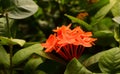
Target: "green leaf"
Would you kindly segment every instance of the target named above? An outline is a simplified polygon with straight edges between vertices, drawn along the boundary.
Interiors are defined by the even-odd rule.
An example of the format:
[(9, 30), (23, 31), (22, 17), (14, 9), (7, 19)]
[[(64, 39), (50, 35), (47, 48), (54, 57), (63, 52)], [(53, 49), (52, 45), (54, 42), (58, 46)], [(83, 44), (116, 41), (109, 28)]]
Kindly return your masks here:
[(38, 53), (43, 49), (41, 45), (39, 44), (34, 44), (34, 45), (24, 48), (20, 50), (15, 53), (12, 59), (13, 59), (13, 65), (17, 65), (21, 63), (30, 57), (32, 54), (37, 53)]
[(65, 16), (67, 16), (70, 20), (71, 18), (72, 22), (79, 23), (83, 28), (84, 26), (87, 30), (91, 30), (92, 28), (90, 25), (82, 20), (79, 19), (69, 15), (65, 14)]
[(5, 30), (5, 26), (6, 22), (5, 24), (5, 18), (0, 18), (0, 35), (2, 35)]
[[(36, 52), (36, 54), (41, 56), (42, 57), (52, 60), (54, 60), (62, 64), (66, 64), (66, 62), (58, 57), (51, 53), (47, 53), (42, 50), (38, 51), (40, 52)], [(24, 47), (29, 46), (33, 44), (38, 43), (39, 42), (26, 42), (24, 46)]]
[(73, 58), (68, 64), (64, 73), (65, 74), (92, 74), (92, 72), (91, 72), (84, 67), (76, 58)]
[(9, 56), (6, 51), (2, 46), (1, 44), (0, 46), (0, 65), (2, 65), (6, 68), (9, 68), (10, 64)]
[(118, 17), (114, 17), (113, 19), (116, 23), (120, 24), (120, 16), (116, 16)]
[(114, 27), (113, 20), (112, 19), (108, 17), (105, 17), (102, 19), (101, 20), (98, 24), (93, 26), (94, 30), (93, 28), (94, 31), (105, 30), (110, 30), (111, 32), (111, 28)]
[(100, 8), (105, 5), (109, 3), (109, 0), (95, 0), (99, 2), (94, 3), (89, 7), (91, 8), (87, 10), (93, 11), (98, 8)]
[(115, 44), (116, 42), (114, 38), (114, 35), (112, 31), (106, 30), (102, 30), (104, 31), (98, 31), (94, 32), (94, 37), (97, 38), (96, 44), (99, 45), (103, 46), (107, 46)]
[(35, 44), (40, 43), (38, 42), (26, 42), (23, 47), (27, 47), (32, 45)]
[(24, 70), (25, 74), (34, 74), (35, 71), (38, 66), (42, 63), (43, 63), (43, 60), (39, 57), (35, 58), (33, 58), (28, 61), (25, 65)]
[(100, 58), (99, 61), (99, 65), (100, 69), (103, 73), (107, 73), (112, 74), (120, 73), (120, 48), (116, 47), (111, 49), (110, 49), (105, 52)]
[(38, 9), (38, 7), (36, 3), (32, 0), (12, 0), (13, 4), (13, 7), (12, 5), (11, 9), (8, 10), (8, 15), (10, 18), (17, 19), (23, 19), (28, 17), (34, 14)]
[[(7, 24), (6, 19), (7, 18), (0, 18), (0, 35), (4, 36), (8, 36), (8, 32), (7, 34), (8, 29), (6, 25)], [(9, 19), (9, 26), (11, 27), (14, 20), (13, 19)]]
[(39, 18), (40, 15), (44, 15), (42, 14), (44, 13), (42, 7), (39, 7), (38, 10), (34, 15), (35, 18)]
[(63, 4), (61, 5), (68, 4), (69, 0), (60, 0), (59, 3)]
[(83, 65), (87, 67), (92, 65), (96, 63), (98, 63), (99, 60), (103, 53), (104, 55), (105, 51), (101, 51), (103, 52), (100, 52), (90, 57), (83, 62)]
[(101, 51), (103, 52), (100, 52), (90, 57), (81, 63), (86, 67), (86, 68), (93, 72), (100, 73), (101, 72), (98, 66), (98, 62), (100, 58), (105, 52), (106, 51)]
[(120, 16), (120, 0), (115, 0), (117, 1), (114, 5), (111, 10), (113, 15), (113, 16), (117, 17), (115, 16)]
[(95, 15), (92, 20), (93, 20), (91, 24), (94, 25), (100, 22), (98, 21), (101, 21), (101, 18), (102, 20), (111, 9), (115, 4), (116, 2), (116, 0), (110, 0), (110, 3), (101, 8)]
[(20, 44), (18, 45), (23, 46), (24, 45), (26, 41), (21, 39), (11, 39), (12, 42), (15, 42), (15, 44)]
[(4, 37), (0, 36), (0, 41), (1, 39), (0, 43), (3, 45), (16, 45), (19, 44), (17, 45), (23, 46), (25, 44), (25, 40), (19, 39), (15, 39)]
[(120, 43), (120, 26), (119, 25), (115, 27), (114, 30), (114, 37), (116, 41)]
[(11, 44), (11, 40), (9, 38), (0, 36), (0, 42), (2, 45), (6, 45), (13, 44), (12, 42)]

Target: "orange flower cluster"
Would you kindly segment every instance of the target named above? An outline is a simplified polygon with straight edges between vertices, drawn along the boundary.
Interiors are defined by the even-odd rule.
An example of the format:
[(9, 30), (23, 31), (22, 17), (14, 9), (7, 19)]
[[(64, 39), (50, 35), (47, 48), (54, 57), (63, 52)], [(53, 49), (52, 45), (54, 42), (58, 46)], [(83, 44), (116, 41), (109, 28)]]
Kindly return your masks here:
[(45, 49), (46, 47), (45, 52), (49, 53), (53, 51), (54, 51), (62, 57), (60, 58), (62, 58), (67, 61), (69, 61), (73, 58), (75, 58), (73, 57), (79, 58), (83, 52), (85, 47), (91, 47), (94, 43), (92, 42), (96, 41), (96, 38), (91, 38), (92, 34), (91, 32), (85, 32), (79, 27), (77, 27), (72, 30), (70, 28), (71, 24), (67, 26), (62, 25), (64, 26), (60, 27), (57, 27), (57, 29), (52, 31), (56, 32), (55, 33), (50, 35), (46, 42), (47, 43), (42, 43), (42, 45)]

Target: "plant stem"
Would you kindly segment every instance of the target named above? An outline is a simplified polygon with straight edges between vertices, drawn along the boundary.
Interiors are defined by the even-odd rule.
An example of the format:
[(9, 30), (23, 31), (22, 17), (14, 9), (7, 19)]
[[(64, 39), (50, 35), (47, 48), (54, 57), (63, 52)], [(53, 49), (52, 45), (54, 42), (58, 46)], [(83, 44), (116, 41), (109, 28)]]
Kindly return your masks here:
[(119, 46), (118, 46), (120, 50), (120, 24), (118, 24), (118, 42)]
[[(3, 64), (2, 67), (2, 69), (4, 70), (0, 72), (1, 74), (7, 74), (6, 70)], [(2, 73), (1, 72), (4, 72)]]
[[(12, 60), (13, 52), (13, 45), (11, 44), (9, 44), (10, 56), (10, 74), (14, 73), (13, 72)], [(9, 22), (8, 13), (6, 13), (6, 23), (7, 21), (6, 25), (8, 36), (10, 39), (12, 38), (11, 33)]]
[(7, 21), (6, 26), (8, 34), (8, 37), (11, 38), (11, 33), (9, 23), (8, 13), (6, 13), (6, 23)]
[(10, 74), (12, 74), (13, 71), (12, 62), (13, 50), (12, 52), (13, 46), (14, 45), (10, 45), (9, 49), (10, 47)]

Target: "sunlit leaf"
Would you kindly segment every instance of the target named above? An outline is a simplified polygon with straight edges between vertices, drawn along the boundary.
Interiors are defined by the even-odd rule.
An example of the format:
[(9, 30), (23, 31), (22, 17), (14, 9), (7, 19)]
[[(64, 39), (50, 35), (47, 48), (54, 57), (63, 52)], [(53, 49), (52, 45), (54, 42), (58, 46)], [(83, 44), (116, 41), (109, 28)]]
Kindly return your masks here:
[(17, 45), (23, 46), (25, 44), (25, 40), (19, 39), (15, 39), (4, 37), (0, 36), (0, 41), (1, 39), (0, 43), (3, 45), (16, 45), (19, 44)]
[(11, 39), (12, 42), (16, 42), (14, 43), (21, 45), (19, 46), (23, 46), (24, 45), (26, 41), (21, 39)]
[(120, 42), (120, 26), (119, 25), (115, 27), (114, 30), (114, 37), (117, 42)]
[(117, 23), (120, 24), (120, 16), (117, 16), (112, 19)]
[(6, 37), (2, 37), (1, 35), (0, 39), (0, 43), (3, 45), (4, 45), (15, 44), (10, 42), (12, 41), (8, 38)]
[(17, 19), (21, 19), (26, 18), (34, 14), (38, 9), (38, 7), (36, 3), (32, 0), (12, 0), (13, 4), (13, 7), (12, 5), (11, 9), (8, 10), (8, 15), (10, 18)]
[(103, 54), (100, 58), (99, 60), (99, 64), (100, 70), (104, 73), (115, 74), (120, 73), (120, 48), (117, 47), (115, 48), (110, 49)]
[(90, 25), (82, 20), (81, 20), (70, 15), (65, 14), (65, 16), (67, 16), (70, 20), (71, 18), (72, 22), (78, 23), (82, 26), (86, 28), (87, 30), (91, 30), (92, 28)]
[(25, 65), (24, 70), (24, 72), (27, 74), (34, 74), (35, 71), (38, 66), (42, 63), (43, 63), (43, 60), (39, 57), (35, 58), (30, 59)]
[(71, 60), (68, 64), (64, 73), (65, 74), (92, 74), (92, 72), (86, 69), (78, 60), (74, 58), (74, 59)]
[(38, 53), (43, 49), (41, 45), (39, 44), (34, 44), (34, 45), (24, 48), (20, 50), (15, 53), (12, 59), (13, 59), (13, 64), (16, 65), (20, 64), (21, 63), (27, 59), (34, 53)]
[(0, 45), (0, 65), (2, 65), (6, 68), (9, 68), (10, 64), (9, 56), (5, 49)]
[(113, 16), (117, 17), (115, 16), (120, 16), (120, 0), (115, 0), (117, 1), (114, 6), (113, 6), (111, 10), (113, 15)]
[(101, 8), (95, 15), (92, 20), (93, 20), (91, 24), (94, 25), (98, 23), (100, 21), (102, 20), (100, 19), (103, 19), (111, 9), (115, 4), (116, 2), (116, 0), (110, 0), (110, 3)]

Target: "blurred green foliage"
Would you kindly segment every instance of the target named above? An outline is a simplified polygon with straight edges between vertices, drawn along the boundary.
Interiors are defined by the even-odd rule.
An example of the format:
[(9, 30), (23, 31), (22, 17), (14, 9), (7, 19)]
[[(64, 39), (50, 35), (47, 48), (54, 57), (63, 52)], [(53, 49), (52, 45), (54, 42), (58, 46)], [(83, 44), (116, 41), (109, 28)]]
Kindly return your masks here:
[[(9, 48), (12, 44), (13, 50), (13, 54), (12, 58), (13, 64), (13, 73), (15, 74), (19, 74), (23, 73), (28, 74), (60, 74), (68, 74), (72, 73), (79, 74), (96, 74), (91, 72), (99, 72), (104, 73), (108, 72), (112, 73), (116, 72), (117, 73), (119, 68), (120, 62), (118, 59), (120, 43), (120, 0), (33, 0), (0, 0), (0, 74), (9, 74), (10, 60), (10, 53)], [(67, 67), (57, 62), (49, 60), (47, 59), (57, 60), (60, 62), (61, 60), (50, 54), (47, 54), (42, 51), (43, 49), (41, 45), (40, 47), (40, 43), (45, 42), (45, 41), (52, 32), (53, 34), (52, 30), (56, 28), (58, 26), (67, 25), (69, 24), (72, 23), (72, 28), (77, 26), (81, 26), (82, 29), (86, 31), (90, 31), (93, 33), (93, 37), (97, 38), (97, 40), (92, 48), (86, 48), (86, 49), (79, 61), (77, 59), (73, 59), (67, 66)], [(114, 59), (110, 58), (114, 55), (117, 55), (113, 57)], [(116, 63), (112, 62), (116, 60)], [(110, 65), (106, 64), (110, 62)], [(114, 64), (117, 64), (117, 66), (114, 66)], [(111, 65), (115, 67), (109, 67), (111, 66)], [(106, 67), (104, 66), (108, 66), (108, 68)], [(106, 61), (101, 61), (104, 60)], [(94, 70), (96, 69), (97, 71)]]

